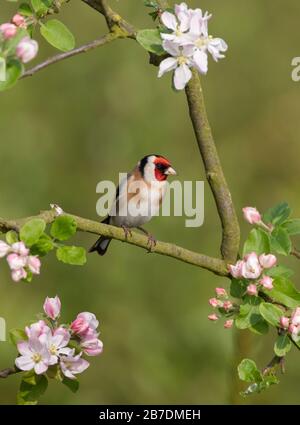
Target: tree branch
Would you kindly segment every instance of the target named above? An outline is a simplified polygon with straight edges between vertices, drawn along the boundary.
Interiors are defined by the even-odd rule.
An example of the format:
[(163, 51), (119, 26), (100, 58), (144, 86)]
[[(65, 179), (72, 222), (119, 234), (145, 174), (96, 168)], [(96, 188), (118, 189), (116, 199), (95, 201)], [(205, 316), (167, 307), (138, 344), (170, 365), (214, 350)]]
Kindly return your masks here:
[[(206, 269), (220, 276), (228, 276), (227, 266), (225, 262), (219, 259), (194, 252), (173, 244), (159, 241), (157, 243), (152, 249), (151, 252), (171, 257), (180, 261)], [(148, 238), (136, 232), (132, 232), (132, 236), (126, 238), (126, 237), (122, 228), (117, 227), (101, 223), (80, 217), (71, 214), (67, 214), (75, 220), (78, 230), (98, 235), (102, 235), (137, 246), (149, 250)], [(12, 230), (19, 231), (24, 223), (33, 218), (41, 218), (48, 224), (52, 223), (55, 219), (57, 215), (54, 209), (49, 211), (42, 211), (39, 215), (16, 220), (6, 220), (0, 217), (0, 231), (5, 232)]]
[(192, 69), (193, 76), (186, 88), (186, 93), (189, 109), (190, 116), (199, 148), (205, 168), (206, 176), (214, 197), (222, 226), (222, 235), (221, 252), (223, 259), (227, 262), (235, 262), (238, 254), (240, 237), (240, 230), (236, 214), (229, 189), (223, 172), (214, 141), (208, 119), (199, 75), (196, 69)]
[(10, 367), (12, 368), (7, 368), (0, 371), (0, 378), (2, 378), (4, 379), (11, 375), (21, 372), (21, 370), (16, 368), (17, 367)]
[(97, 40), (96, 40), (67, 52), (59, 54), (49, 58), (43, 62), (28, 70), (23, 73), (21, 79), (31, 76), (49, 66), (63, 60), (88, 51), (104, 45), (109, 43), (117, 39), (123, 37), (115, 31), (104, 36)]

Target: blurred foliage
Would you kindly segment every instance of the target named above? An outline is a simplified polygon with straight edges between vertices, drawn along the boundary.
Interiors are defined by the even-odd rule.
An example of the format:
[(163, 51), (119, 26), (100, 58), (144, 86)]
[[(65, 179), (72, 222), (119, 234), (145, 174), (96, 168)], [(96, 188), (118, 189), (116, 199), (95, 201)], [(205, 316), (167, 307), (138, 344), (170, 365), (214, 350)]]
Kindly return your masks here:
[[(281, 378), (281, 385), (270, 389), (267, 393), (245, 400), (229, 393), (239, 359), (234, 356), (231, 332), (207, 321), (209, 309), (207, 301), (215, 286), (229, 283), (206, 272), (171, 259), (147, 254), (141, 249), (114, 241), (104, 259), (90, 254), (86, 267), (78, 268), (59, 263), (50, 255), (43, 261), (41, 277), (28, 284), (13, 284), (3, 261), (0, 272), (1, 284), (0, 316), (6, 318), (8, 328), (21, 327), (32, 318), (33, 313), (40, 310), (45, 297), (59, 295), (62, 301), (64, 318), (70, 320), (80, 311), (94, 311), (100, 319), (105, 350), (100, 358), (91, 359), (92, 366), (81, 378), (81, 391), (75, 395), (52, 384), (41, 402), (48, 403), (192, 403), (299, 403), (300, 364), (298, 353), (292, 351), (287, 366), (287, 374)], [(156, 68), (149, 66), (146, 52), (133, 41), (123, 40), (55, 65), (21, 82), (13, 89), (0, 95), (1, 168), (1, 217), (19, 217), (33, 214), (55, 202), (69, 212), (96, 219), (96, 182), (105, 179), (117, 180), (117, 172), (130, 170), (143, 155), (154, 152), (169, 157), (182, 180), (204, 179), (203, 169), (188, 116), (184, 94), (172, 92), (169, 75), (158, 81)], [(300, 3), (295, 0), (286, 1), (283, 9), (281, 0), (226, 0), (189, 1), (191, 6), (210, 10), (214, 15), (210, 28), (212, 34), (223, 37), (229, 44), (227, 58), (218, 64), (210, 61), (208, 74), (203, 80), (209, 116), (224, 168), (240, 218), (242, 206), (251, 205), (263, 210), (285, 199), (293, 207), (296, 216), (300, 210), (299, 186), (300, 122), (298, 117), (300, 84), (291, 80), (291, 59), (300, 55), (299, 28)], [(158, 238), (218, 256), (220, 228), (212, 197), (206, 184), (204, 226), (198, 229), (185, 228), (183, 217), (157, 217), (147, 226)], [(80, 1), (73, 1), (63, 9), (60, 19), (75, 33), (77, 45), (101, 36), (106, 30), (103, 18)], [(111, 0), (111, 5), (138, 27), (144, 28), (153, 26), (142, 1)], [(273, 347), (255, 336), (252, 353), (247, 353), (261, 368), (269, 361)], [(19, 377), (15, 376), (1, 382), (1, 403), (14, 403)], [(15, 354), (15, 348), (8, 343), (1, 343), (0, 368), (8, 367)], [(15, 5), (1, 1), (0, 22), (8, 21), (15, 9)], [(74, 243), (88, 247), (96, 240), (90, 235), (77, 235)], [(40, 60), (54, 54), (55, 50), (39, 39), (41, 45)], [(300, 262), (291, 258), (286, 261), (300, 276)], [(249, 228), (243, 222), (242, 227), (244, 237)]]

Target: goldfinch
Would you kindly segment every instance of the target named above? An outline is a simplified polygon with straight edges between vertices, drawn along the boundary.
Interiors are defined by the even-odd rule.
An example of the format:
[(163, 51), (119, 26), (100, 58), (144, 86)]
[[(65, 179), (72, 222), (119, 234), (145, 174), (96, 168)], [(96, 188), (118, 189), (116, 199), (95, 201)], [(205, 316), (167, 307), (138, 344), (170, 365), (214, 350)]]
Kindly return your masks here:
[[(157, 214), (166, 191), (166, 180), (169, 175), (176, 175), (176, 171), (172, 167), (169, 161), (164, 156), (152, 154), (142, 158), (131, 172), (120, 183), (117, 189), (114, 202), (108, 216), (101, 222), (108, 224), (124, 228), (125, 236), (131, 235), (130, 228), (137, 228), (148, 235), (148, 239), (149, 249), (156, 244), (156, 239), (140, 226), (151, 220), (152, 216)], [(105, 254), (110, 243), (111, 239), (102, 235), (90, 249), (89, 252), (97, 251), (100, 256)]]

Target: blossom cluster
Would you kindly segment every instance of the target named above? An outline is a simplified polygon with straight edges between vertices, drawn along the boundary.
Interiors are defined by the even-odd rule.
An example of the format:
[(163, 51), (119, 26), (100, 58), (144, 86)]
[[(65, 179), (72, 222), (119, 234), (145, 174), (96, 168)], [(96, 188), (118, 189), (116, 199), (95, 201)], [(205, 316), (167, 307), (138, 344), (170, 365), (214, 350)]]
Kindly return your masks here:
[(280, 319), (280, 327), (283, 329), (288, 331), (288, 332), (296, 342), (298, 342), (300, 338), (300, 307), (297, 307), (292, 313), (290, 318), (286, 316), (282, 316)]
[[(209, 304), (214, 308), (218, 308), (220, 312), (224, 313), (226, 315), (230, 314), (235, 312), (235, 307), (232, 303), (228, 298), (228, 294), (224, 288), (217, 288), (215, 289), (216, 295), (216, 297), (209, 300)], [(224, 324), (224, 328), (227, 329), (231, 328), (233, 325), (234, 320), (232, 319), (227, 319)], [(215, 313), (208, 315), (208, 319), (212, 321), (216, 321), (221, 317)]]
[[(9, 41), (17, 36), (20, 30), (26, 30), (28, 25), (25, 17), (20, 14), (15, 14), (10, 22), (4, 23), (0, 26), (0, 46), (5, 53), (6, 49), (6, 45)], [(22, 63), (26, 63), (32, 60), (37, 55), (38, 49), (38, 45), (37, 41), (30, 38), (29, 35), (24, 35), (24, 37), (19, 41), (14, 49), (13, 53)]]
[(190, 9), (185, 2), (175, 6), (174, 14), (166, 11), (161, 14), (161, 21), (168, 32), (161, 32), (162, 44), (164, 50), (171, 56), (163, 60), (160, 64), (158, 75), (160, 77), (167, 72), (175, 70), (173, 79), (174, 87), (178, 90), (182, 90), (190, 80), (192, 75), (190, 68), (194, 67), (200, 74), (206, 74), (208, 70), (208, 53), (210, 53), (216, 62), (220, 59), (225, 57), (223, 53), (227, 50), (228, 46), (224, 40), (220, 38), (215, 38), (208, 34), (208, 22), (213, 16), (207, 12), (203, 13), (201, 9)]
[(14, 281), (18, 282), (23, 279), (26, 279), (31, 274), (39, 274), (40, 272), (41, 262), (38, 256), (30, 255), (30, 251), (25, 245), (22, 241), (11, 244), (6, 243), (0, 239), (0, 258), (6, 257), (6, 259), (11, 271), (11, 276)]
[[(19, 342), (17, 346), (20, 356), (16, 358), (15, 363), (18, 369), (25, 371), (29, 371), (33, 370), (38, 375), (45, 373), (50, 367), (57, 366), (63, 375), (70, 379), (76, 379), (76, 375), (85, 371), (89, 366), (89, 362), (83, 358), (84, 353), (88, 356), (96, 356), (102, 353), (103, 347), (102, 342), (98, 339), (99, 333), (97, 330), (99, 323), (94, 314), (89, 312), (81, 312), (70, 325), (59, 324), (58, 319), (60, 315), (61, 305), (60, 299), (57, 295), (55, 298), (46, 298), (43, 306), (45, 314), (44, 319), (32, 324), (25, 329), (27, 339)], [(75, 343), (77, 350), (73, 347)]]

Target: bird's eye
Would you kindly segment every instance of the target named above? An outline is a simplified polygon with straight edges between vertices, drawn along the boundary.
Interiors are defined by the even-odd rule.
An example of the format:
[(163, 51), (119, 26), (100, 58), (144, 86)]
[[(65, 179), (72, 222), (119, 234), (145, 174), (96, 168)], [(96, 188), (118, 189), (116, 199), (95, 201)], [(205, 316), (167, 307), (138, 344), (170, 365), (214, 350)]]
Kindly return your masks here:
[(167, 167), (163, 164), (160, 163), (156, 164), (156, 167), (159, 171), (164, 172), (166, 169)]

